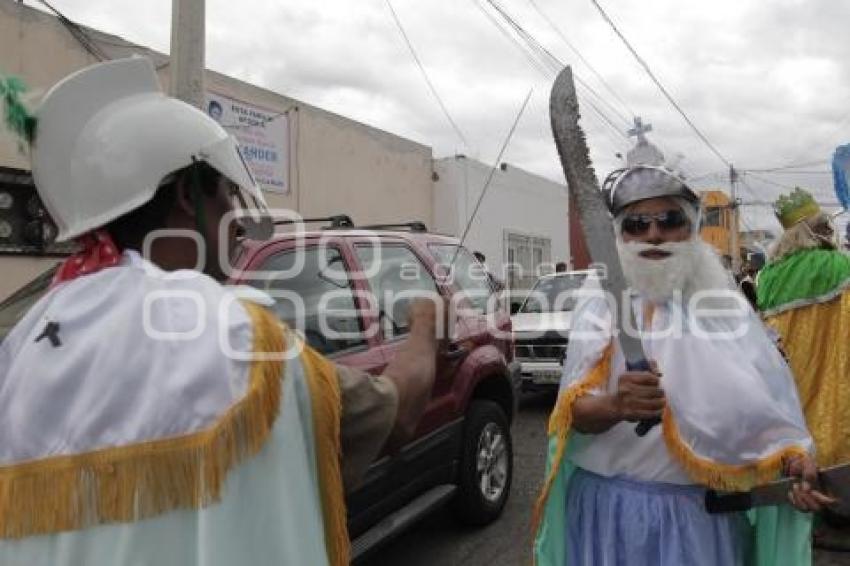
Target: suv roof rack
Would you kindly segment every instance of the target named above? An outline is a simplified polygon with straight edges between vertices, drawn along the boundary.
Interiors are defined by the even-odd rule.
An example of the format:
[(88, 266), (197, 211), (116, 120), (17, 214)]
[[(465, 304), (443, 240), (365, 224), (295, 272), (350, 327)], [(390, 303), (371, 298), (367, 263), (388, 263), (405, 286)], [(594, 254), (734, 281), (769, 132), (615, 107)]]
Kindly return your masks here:
[(350, 216), (346, 214), (340, 214), (324, 217), (305, 218), (298, 221), (291, 219), (274, 220), (274, 225), (290, 225), (298, 223), (326, 223), (330, 224), (325, 228), (334, 229), (349, 229), (378, 230), (399, 230), (406, 229), (412, 232), (421, 232), (423, 233), (428, 231), (426, 224), (421, 221), (414, 221), (403, 223), (383, 223), (360, 226), (356, 226), (354, 222)]
[(300, 223), (322, 223), (326, 222), (330, 223), (330, 228), (354, 228), (354, 223), (350, 216), (345, 214), (340, 214), (326, 217), (304, 218), (299, 221), (293, 220), (278, 220), (274, 221), (274, 225), (286, 225)]
[(412, 222), (402, 223), (374, 224), (370, 225), (360, 226), (358, 228), (370, 230), (383, 230), (404, 229), (408, 229), (412, 232), (428, 232), (427, 227), (424, 222), (420, 221), (410, 221)]

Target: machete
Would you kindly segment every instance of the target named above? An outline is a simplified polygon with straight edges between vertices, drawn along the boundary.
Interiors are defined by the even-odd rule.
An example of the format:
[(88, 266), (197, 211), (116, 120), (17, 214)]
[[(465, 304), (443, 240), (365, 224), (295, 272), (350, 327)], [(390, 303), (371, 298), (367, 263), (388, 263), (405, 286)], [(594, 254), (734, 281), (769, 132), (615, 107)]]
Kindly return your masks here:
[[(713, 514), (746, 511), (753, 507), (776, 505), (788, 502), (788, 494), (794, 484), (799, 482), (800, 478), (785, 478), (780, 480), (757, 487), (747, 492), (719, 492), (712, 490), (706, 491), (705, 502), (706, 511)], [(817, 488), (824, 493), (839, 500), (835, 510), (842, 509), (850, 512), (850, 463), (845, 463), (821, 470), (818, 474)]]
[[(614, 334), (618, 339), (629, 371), (651, 371), (640, 338), (622, 328), (636, 329), (635, 315), (630, 301), (626, 302), (627, 285), (618, 254), (612, 220), (590, 162), (585, 135), (579, 124), (579, 107), (571, 68), (567, 66), (559, 74), (552, 88), (550, 99), (550, 115), (552, 130), (569, 191), (578, 209), (578, 214), (593, 263), (605, 265), (606, 271), (600, 279), (603, 290), (618, 301)], [(642, 421), (636, 427), (636, 434), (643, 436), (661, 420), (656, 418)]]

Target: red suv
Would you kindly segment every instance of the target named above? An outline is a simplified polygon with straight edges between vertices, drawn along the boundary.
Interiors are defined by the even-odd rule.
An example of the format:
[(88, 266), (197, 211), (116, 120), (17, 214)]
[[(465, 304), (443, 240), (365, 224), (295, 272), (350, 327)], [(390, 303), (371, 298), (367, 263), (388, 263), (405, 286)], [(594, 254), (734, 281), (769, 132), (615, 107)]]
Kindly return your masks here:
[[(304, 336), (312, 347), (337, 362), (378, 374), (389, 363), (407, 332), (407, 305), (415, 294), (438, 293), (459, 306), (454, 332), (438, 363), (438, 372), (431, 399), (412, 441), (396, 452), (383, 454), (371, 467), (362, 485), (348, 495), (349, 525), (355, 559), (402, 531), (429, 511), (451, 500), (460, 520), (473, 525), (484, 525), (499, 517), (509, 495), (512, 476), (512, 445), (510, 425), (517, 408), (520, 366), (512, 360), (511, 316), (494, 299), (490, 280), (483, 268), (455, 238), (427, 233), (422, 223), (356, 228), (346, 215), (322, 219), (330, 225), (326, 229), (278, 234), (269, 241), (246, 241), (235, 261), (238, 275), (230, 283), (254, 285), (275, 297), (275, 314)], [(44, 275), (0, 305), (0, 340), (8, 328), (44, 291), (51, 277)]]

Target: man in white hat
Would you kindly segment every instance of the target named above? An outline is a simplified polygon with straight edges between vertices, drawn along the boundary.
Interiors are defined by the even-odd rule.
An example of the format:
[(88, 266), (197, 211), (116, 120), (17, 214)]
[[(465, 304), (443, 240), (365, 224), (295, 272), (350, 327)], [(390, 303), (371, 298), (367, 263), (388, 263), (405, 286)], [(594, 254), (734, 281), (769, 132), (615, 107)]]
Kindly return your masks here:
[[(810, 455), (813, 448), (789, 369), (752, 310), (738, 296), (717, 255), (699, 238), (699, 198), (680, 178), (659, 167), (637, 166), (614, 172), (605, 183), (623, 269), (632, 291), (631, 300), (644, 348), (653, 365), (653, 372), (627, 371), (618, 340), (612, 340), (611, 304), (598, 288), (598, 281), (590, 280), (574, 316), (559, 398), (549, 422), (550, 448), (546, 480), (536, 513), (535, 559), (539, 566), (628, 565), (632, 566), (803, 565), (811, 561), (809, 517), (789, 508), (764, 508), (749, 516), (743, 513), (709, 515), (703, 506), (706, 488), (740, 492), (777, 478), (782, 472), (813, 478), (816, 472)], [(813, 510), (832, 501), (803, 482), (790, 495), (790, 502), (801, 510)], [(635, 422), (655, 418), (663, 420), (643, 437), (636, 436)]]
[[(433, 384), (436, 352), (435, 302), (413, 303), (408, 344), (377, 379), (333, 364), (307, 347), (260, 304), (221, 285), (228, 253), (236, 247), (237, 223), (221, 225), (238, 202), (253, 201), (254, 216), (242, 219), (245, 230), (269, 234), (265, 203), (231, 136), (201, 111), (161, 93), (151, 62), (139, 58), (103, 63), (69, 75), (48, 93), (34, 116), (23, 116), (14, 98), (17, 87), (5, 90), (13, 125), (31, 141), (35, 187), (58, 228), (58, 241), (78, 240), (83, 250), (62, 264), (52, 287), (0, 344), (0, 563), (5, 566), (222, 565), (245, 564), (346, 565), (350, 562), (342, 481), (354, 482), (391, 436), (401, 439), (415, 427)], [(160, 229), (172, 230), (172, 237), (155, 238), (144, 258), (140, 252)]]

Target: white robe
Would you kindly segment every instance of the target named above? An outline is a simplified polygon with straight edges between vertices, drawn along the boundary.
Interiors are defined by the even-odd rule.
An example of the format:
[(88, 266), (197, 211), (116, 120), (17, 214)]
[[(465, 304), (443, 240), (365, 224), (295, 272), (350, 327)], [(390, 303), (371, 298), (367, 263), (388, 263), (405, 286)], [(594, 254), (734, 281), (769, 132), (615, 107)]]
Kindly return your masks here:
[[(0, 345), (0, 466), (189, 434), (207, 428), (246, 393), (253, 340), (252, 322), (234, 294), (209, 278), (193, 272), (166, 273), (129, 251), (120, 265), (60, 285), (40, 300)], [(320, 566), (329, 562), (324, 542), (309, 391), (303, 367), (298, 359), (287, 360), (279, 418), (259, 454), (239, 464), (227, 477), (221, 501), (200, 509), (180, 509), (128, 523), (105, 524), (68, 532), (0, 540), (0, 563), (4, 566), (105, 566), (128, 565), (175, 566), (263, 565), (280, 564)], [(58, 322), (61, 345), (54, 348), (47, 339), (36, 341), (48, 321)], [(173, 333), (170, 339), (153, 338), (151, 333)]]
[[(760, 319), (746, 305), (735, 315), (711, 318), (699, 317), (694, 309), (672, 301), (655, 307), (651, 324), (652, 334), (642, 338), (647, 357), (656, 362), (662, 374), (661, 383), (682, 439), (695, 455), (713, 462), (729, 465), (742, 465), (760, 460), (790, 446), (800, 446), (812, 452), (813, 445), (805, 423), (790, 369), (768, 336)], [(639, 480), (683, 484), (695, 483), (667, 449), (660, 426), (655, 426), (643, 439), (634, 434), (635, 423), (621, 422), (604, 433), (596, 435), (575, 435), (572, 460), (578, 466), (607, 477), (621, 476)], [(561, 383), (562, 390), (581, 379), (596, 365), (610, 341), (611, 323), (608, 304), (599, 294), (583, 299), (576, 311)], [(616, 393), (619, 377), (625, 370), (625, 360), (615, 339), (606, 392)], [(644, 299), (634, 297), (638, 328), (643, 328)], [(590, 279), (583, 289), (591, 293), (599, 293), (598, 282)]]

